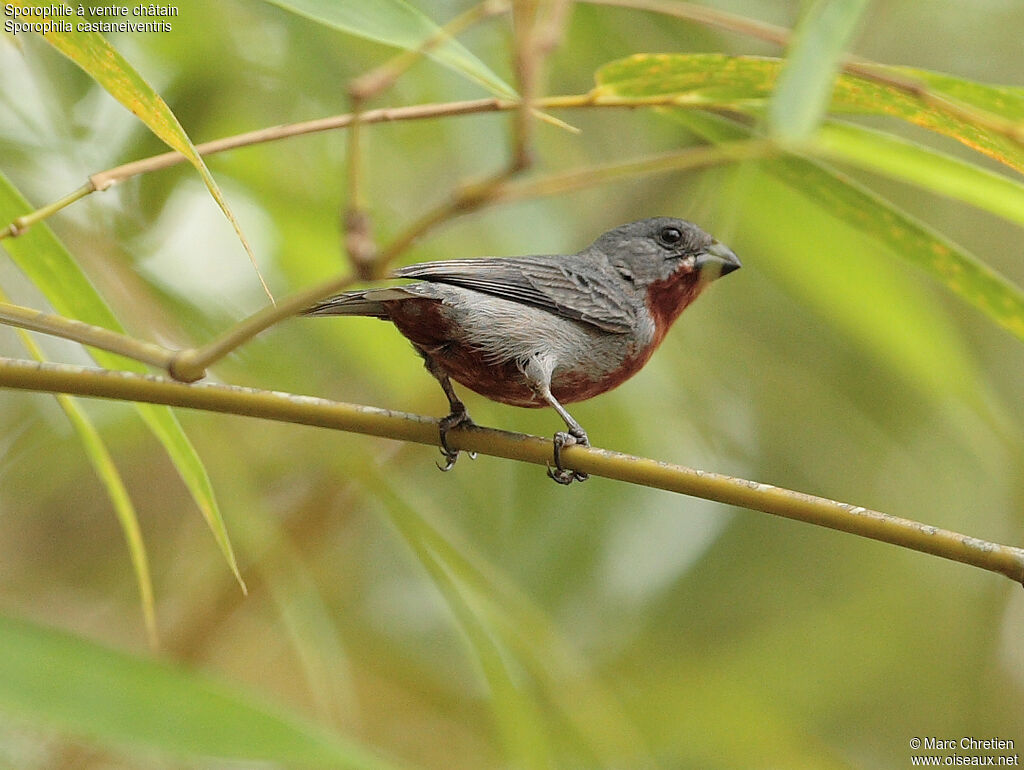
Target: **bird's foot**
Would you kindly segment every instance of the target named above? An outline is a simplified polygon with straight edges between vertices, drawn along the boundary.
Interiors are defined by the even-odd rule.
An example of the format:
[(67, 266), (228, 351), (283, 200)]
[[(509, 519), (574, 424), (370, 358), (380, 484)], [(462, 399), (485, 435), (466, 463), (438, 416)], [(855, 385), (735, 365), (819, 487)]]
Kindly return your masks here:
[(561, 450), (565, 447), (576, 445), (589, 446), (589, 441), (585, 431), (581, 429), (568, 432), (559, 432), (555, 434), (553, 444), (554, 467), (547, 466), (547, 475), (559, 484), (567, 485), (575, 481), (583, 482), (589, 478), (589, 474), (579, 471), (564, 468), (561, 462)]
[[(447, 441), (447, 433), (454, 428), (464, 426), (473, 426), (474, 424), (465, 408), (453, 412), (439, 421), (439, 435), (440, 451), (444, 458), (444, 464), (437, 463), (437, 467), (443, 472), (450, 471), (454, 466), (458, 458), (460, 450), (451, 448)], [(476, 452), (467, 452), (472, 460), (476, 458)]]

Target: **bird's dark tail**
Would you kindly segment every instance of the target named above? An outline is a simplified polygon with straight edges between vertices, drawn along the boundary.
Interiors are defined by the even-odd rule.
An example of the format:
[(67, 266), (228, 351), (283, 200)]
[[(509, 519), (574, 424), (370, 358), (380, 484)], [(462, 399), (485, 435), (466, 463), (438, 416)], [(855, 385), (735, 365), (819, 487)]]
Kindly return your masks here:
[(395, 287), (345, 292), (318, 303), (302, 311), (302, 315), (319, 316), (341, 315), (374, 317), (385, 319), (389, 317), (386, 308), (386, 301), (400, 299), (407, 299), (409, 295)]

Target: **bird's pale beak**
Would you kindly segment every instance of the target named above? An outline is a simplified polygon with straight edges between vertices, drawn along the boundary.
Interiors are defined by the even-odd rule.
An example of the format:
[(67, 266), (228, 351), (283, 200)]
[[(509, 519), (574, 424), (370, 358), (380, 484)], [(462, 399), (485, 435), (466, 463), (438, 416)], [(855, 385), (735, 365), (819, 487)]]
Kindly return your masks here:
[(733, 251), (719, 241), (714, 241), (710, 247), (697, 258), (696, 265), (703, 275), (707, 274), (707, 279), (713, 279), (730, 273), (738, 269), (742, 266), (740, 261)]

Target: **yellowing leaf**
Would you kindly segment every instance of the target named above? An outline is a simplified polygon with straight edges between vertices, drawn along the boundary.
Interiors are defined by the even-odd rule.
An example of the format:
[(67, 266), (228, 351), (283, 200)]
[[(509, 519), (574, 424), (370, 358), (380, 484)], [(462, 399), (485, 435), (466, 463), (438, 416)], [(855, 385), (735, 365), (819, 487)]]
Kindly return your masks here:
[[(597, 85), (592, 94), (599, 103), (602, 97), (656, 98), (673, 97), (676, 104), (735, 110), (760, 115), (775, 89), (783, 64), (782, 59), (714, 54), (640, 54), (607, 64), (596, 72)], [(976, 150), (1024, 173), (1024, 147), (991, 126), (992, 120), (969, 121), (960, 111), (946, 110), (914, 92), (896, 86), (843, 73), (836, 80), (830, 107), (831, 112), (891, 116), (953, 138)], [(979, 111), (979, 115), (1024, 127), (1024, 89), (981, 84), (921, 70), (880, 66), (872, 68), (905, 82), (909, 78), (922, 82), (935, 96), (952, 100)]]

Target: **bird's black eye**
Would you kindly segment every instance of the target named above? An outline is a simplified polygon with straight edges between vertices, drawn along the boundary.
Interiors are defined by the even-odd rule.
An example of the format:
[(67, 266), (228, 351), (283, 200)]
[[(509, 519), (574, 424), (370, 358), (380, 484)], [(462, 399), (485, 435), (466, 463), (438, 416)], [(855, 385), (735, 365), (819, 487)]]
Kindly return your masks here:
[(682, 240), (683, 236), (682, 232), (677, 227), (664, 227), (659, 233), (659, 238), (663, 244), (670, 246), (675, 246)]

